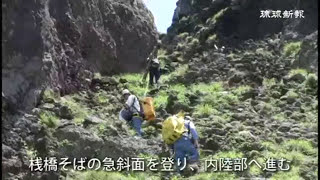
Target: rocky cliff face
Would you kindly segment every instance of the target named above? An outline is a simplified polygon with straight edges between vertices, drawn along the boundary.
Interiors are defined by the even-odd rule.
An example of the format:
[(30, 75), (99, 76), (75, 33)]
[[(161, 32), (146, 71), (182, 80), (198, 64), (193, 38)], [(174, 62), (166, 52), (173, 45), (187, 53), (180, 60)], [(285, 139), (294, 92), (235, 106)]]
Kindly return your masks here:
[(127, 1), (123, 0), (99, 0), (87, 1), (65, 0), (26, 1), (19, 0), (15, 1), (2, 1), (3, 14), (2, 21), (3, 33), (2, 48), (3, 52), (2, 61), (2, 95), (17, 108), (29, 108), (34, 106), (39, 100), (40, 95), (46, 87), (50, 87), (63, 95), (85, 88), (92, 77), (92, 72), (100, 72), (104, 74), (112, 74), (129, 71), (138, 72), (143, 67), (145, 59), (156, 42), (157, 34), (154, 24), (152, 15), (140, 0)]
[[(279, 1), (268, 0), (264, 1), (244, 0), (246, 1), (230, 0), (215, 0), (211, 1), (207, 0), (201, 1), (183, 0), (179, 0), (173, 18), (173, 23), (168, 29), (168, 34), (162, 39), (169, 52), (180, 51), (183, 58), (187, 59), (193, 62), (193, 58), (210, 57), (215, 49), (225, 53), (234, 53), (238, 50), (253, 50), (255, 46), (255, 41), (266, 41), (264, 45), (270, 45), (269, 49), (272, 48), (279, 54), (281, 49), (289, 47), (290, 43), (296, 43), (296, 45), (292, 44), (292, 49), (296, 46), (296, 51), (295, 57), (282, 56), (281, 58), (285, 58), (289, 59), (292, 66), (288, 67), (289, 69), (293, 67), (297, 68), (299, 67), (307, 69), (317, 73), (318, 55), (317, 51), (318, 19), (318, 14), (317, 1), (297, 1), (293, 0)], [(291, 18), (260, 18), (261, 14), (261, 10), (268, 10), (280, 10), (282, 17), (285, 10), (292, 10), (293, 14)], [(303, 18), (295, 18), (294, 10), (303, 10)], [(219, 55), (214, 55), (215, 61), (208, 61), (207, 67), (219, 60)], [(275, 65), (270, 67), (275, 67), (275, 71), (268, 74), (274, 74), (277, 69)], [(184, 45), (184, 43), (189, 43), (190, 47)]]
[[(68, 0), (47, 0), (41, 1), (33, 0), (29, 1), (19, 0), (13, 1), (7, 0), (2, 2), (2, 35), (3, 39), (2, 44), (2, 97), (3, 101), (2, 106), (2, 156), (3, 160), (2, 165), (3, 170), (2, 179), (58, 179), (57, 174), (47, 174), (31, 175), (28, 169), (28, 147), (33, 147), (41, 157), (50, 155), (49, 151), (55, 151), (56, 147), (61, 154), (50, 154), (56, 156), (69, 156), (75, 157), (80, 155), (91, 156), (98, 150), (103, 154), (115, 150), (111, 156), (119, 155), (120, 150), (125, 150), (133, 155), (138, 152), (127, 148), (119, 146), (118, 144), (128, 144), (132, 139), (124, 143), (123, 138), (107, 138), (108, 144), (101, 137), (91, 134), (93, 133), (62, 119), (58, 133), (52, 136), (48, 129), (42, 127), (39, 117), (31, 114), (25, 114), (18, 110), (30, 110), (46, 101), (46, 96), (51, 93), (60, 96), (88, 89), (96, 72), (106, 75), (110, 75), (125, 72), (139, 72), (144, 66), (146, 57), (148, 56), (157, 40), (157, 34), (152, 15), (146, 8), (141, 0), (94, 0), (90, 1)], [(58, 147), (56, 143), (67, 137), (71, 138), (78, 150), (74, 151), (74, 147), (67, 149)], [(93, 148), (82, 151), (88, 145)], [(62, 115), (61, 119), (71, 117)], [(142, 146), (141, 149), (150, 149)], [(70, 112), (66, 108), (64, 112)], [(113, 119), (117, 119), (116, 115)]]
[[(173, 24), (168, 30), (168, 34), (176, 35), (183, 32), (197, 33), (207, 39), (207, 35), (214, 33), (220, 36), (221, 40), (225, 40), (224, 43), (228, 43), (228, 45), (235, 44), (248, 39), (257, 39), (262, 38), (266, 35), (270, 35), (281, 32), (283, 31), (287, 38), (301, 38), (312, 33), (317, 30), (318, 10), (316, 0), (308, 1), (287, 0), (283, 1), (269, 0), (262, 1), (246, 0), (205, 0), (201, 1), (185, 0), (179, 0), (175, 11)], [(304, 10), (304, 14), (305, 18), (290, 18), (286, 19), (280, 18), (260, 18), (260, 10), (268, 10), (281, 10), (282, 13), (285, 10)]]

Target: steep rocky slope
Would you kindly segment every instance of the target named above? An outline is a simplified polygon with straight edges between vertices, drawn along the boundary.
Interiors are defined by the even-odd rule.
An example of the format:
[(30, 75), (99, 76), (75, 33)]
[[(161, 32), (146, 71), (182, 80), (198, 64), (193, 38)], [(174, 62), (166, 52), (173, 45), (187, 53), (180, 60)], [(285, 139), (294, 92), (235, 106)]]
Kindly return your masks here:
[[(199, 1), (179, 0), (172, 25), (168, 30), (168, 34), (162, 38), (164, 48), (159, 58), (165, 62), (164, 67), (169, 73), (162, 77), (165, 83), (169, 85), (167, 90), (162, 90), (154, 97), (167, 95), (168, 101), (165, 105), (165, 109), (171, 113), (175, 113), (181, 109), (185, 110), (195, 117), (195, 123), (201, 133), (202, 155), (203, 159), (210, 157), (216, 158), (221, 157), (257, 159), (262, 165), (269, 156), (278, 159), (283, 157), (291, 161), (291, 169), (289, 173), (278, 172), (272, 173), (253, 167), (244, 172), (226, 173), (205, 173), (193, 178), (214, 179), (221, 179), (252, 178), (256, 177), (278, 179), (317, 179), (317, 162), (318, 130), (317, 126), (318, 108), (317, 94), (318, 90), (318, 52), (317, 39), (318, 35), (317, 22), (318, 10), (315, 1), (230, 1)], [(297, 19), (260, 19), (260, 10), (266, 9), (279, 10), (304, 9), (305, 18)]]
[[(316, 7), (317, 1), (283, 1), (267, 0), (259, 1), (251, 0), (235, 1), (205, 0), (199, 1), (179, 0), (172, 25), (166, 34), (161, 36), (162, 45), (158, 55), (162, 67), (161, 86), (157, 89), (149, 89), (139, 83), (143, 74), (128, 73), (112, 76), (93, 72), (88, 89), (67, 95), (56, 92), (54, 88), (48, 88), (42, 93), (39, 104), (28, 113), (22, 112), (9, 113), (11, 106), (6, 103), (2, 105), (3, 117), (3, 170), (7, 173), (2, 176), (8, 179), (67, 179), (103, 180), (108, 179), (182, 179), (198, 180), (254, 178), (289, 179), (305, 179), (312, 180), (318, 178), (318, 119), (318, 68), (317, 23), (318, 11)], [(79, 158), (84, 156), (102, 158), (107, 156), (112, 158), (127, 157), (159, 158), (168, 156), (161, 140), (161, 123), (144, 123), (143, 129), (146, 133), (145, 138), (135, 138), (132, 129), (125, 123), (117, 119), (122, 101), (120, 93), (125, 87), (141, 97), (146, 93), (154, 98), (158, 118), (163, 119), (168, 115), (183, 110), (194, 118), (194, 122), (200, 134), (201, 154), (201, 172), (197, 175), (183, 178), (173, 173), (148, 171), (140, 173), (136, 172), (74, 171), (43, 172), (30, 173), (28, 166), (30, 158), (39, 157), (60, 157)], [(248, 158), (247, 163), (254, 158), (263, 168), (252, 165), (240, 172), (216, 172), (204, 171), (204, 161), (211, 158)], [(260, 11), (268, 8), (286, 10), (298, 8), (305, 10), (306, 19), (259, 19)], [(263, 169), (269, 156), (278, 159), (285, 158), (290, 163), (290, 171), (269, 172)], [(120, 53), (127, 53), (128, 48)], [(119, 66), (126, 67), (126, 63)]]

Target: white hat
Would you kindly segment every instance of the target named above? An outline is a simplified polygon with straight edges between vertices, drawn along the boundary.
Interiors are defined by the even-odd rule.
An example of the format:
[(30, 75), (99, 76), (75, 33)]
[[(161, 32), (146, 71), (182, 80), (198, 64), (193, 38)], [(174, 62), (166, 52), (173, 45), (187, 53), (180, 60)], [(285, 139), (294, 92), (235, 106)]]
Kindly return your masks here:
[(128, 89), (124, 89), (122, 92), (122, 95), (130, 94), (130, 91)]
[(159, 60), (156, 58), (152, 60), (154, 61), (153, 62), (157, 64), (159, 64)]

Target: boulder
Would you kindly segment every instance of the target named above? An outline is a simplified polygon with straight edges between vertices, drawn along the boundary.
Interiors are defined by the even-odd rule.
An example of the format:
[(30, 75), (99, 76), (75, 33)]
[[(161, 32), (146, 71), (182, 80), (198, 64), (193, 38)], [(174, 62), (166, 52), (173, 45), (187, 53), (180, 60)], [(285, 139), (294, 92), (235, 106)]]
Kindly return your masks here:
[(72, 119), (74, 116), (71, 109), (67, 106), (61, 106), (59, 109), (59, 116), (64, 119)]
[(283, 123), (279, 126), (278, 131), (282, 132), (286, 132), (290, 131), (291, 127), (292, 127), (292, 123), (288, 123), (290, 122), (286, 123)]
[(40, 106), (39, 107), (39, 108), (50, 111), (53, 111), (55, 107), (55, 105), (51, 103), (45, 103)]
[(317, 43), (318, 31), (316, 31), (311, 33), (303, 39), (301, 46), (301, 48), (298, 54), (298, 56), (293, 62), (293, 66), (296, 67), (303, 68), (316, 72), (318, 71), (318, 53), (317, 49), (318, 49)]
[(210, 130), (208, 130), (208, 132), (214, 134), (218, 135), (223, 136), (228, 133), (227, 132), (227, 131), (223, 129), (219, 128), (210, 128)]
[(228, 83), (231, 87), (233, 85), (239, 83), (246, 77), (246, 73), (238, 71), (236, 72), (229, 78)]
[(83, 126), (86, 127), (89, 125), (99, 124), (105, 122), (103, 120), (95, 116), (90, 116), (86, 118), (85, 119), (83, 123)]
[(306, 79), (306, 78), (303, 74), (299, 73), (293, 75), (288, 79), (291, 81), (296, 81), (298, 83), (303, 83)]
[[(78, 158), (82, 157), (93, 158), (93, 157), (102, 159), (102, 160), (106, 157), (116, 158), (121, 157), (136, 157), (139, 153), (151, 154), (155, 155), (161, 152), (160, 145), (161, 141), (157, 140), (148, 140), (137, 137), (130, 137), (118, 134), (110, 133), (106, 133), (104, 137), (101, 138), (91, 131), (75, 125), (73, 124), (69, 124), (67, 125), (58, 127), (56, 131), (53, 135), (57, 138), (58, 142), (62, 142), (56, 150), (55, 154), (57, 157), (61, 157)], [(111, 130), (107, 127), (107, 131)]]
[(54, 136), (57, 138), (58, 142), (68, 141), (68, 145), (63, 145), (57, 148), (55, 153), (56, 153), (58, 157), (80, 158), (82, 157), (93, 158), (94, 158), (97, 153), (101, 148), (103, 144), (103, 140), (96, 135), (89, 131), (81, 127), (80, 127), (73, 125), (68, 125), (70, 126), (65, 126), (61, 128), (59, 128), (55, 131)]
[(261, 142), (243, 142), (245, 143), (241, 144), (239, 148), (244, 151), (253, 151), (253, 150), (257, 151), (261, 151), (263, 148), (263, 146), (259, 143)]

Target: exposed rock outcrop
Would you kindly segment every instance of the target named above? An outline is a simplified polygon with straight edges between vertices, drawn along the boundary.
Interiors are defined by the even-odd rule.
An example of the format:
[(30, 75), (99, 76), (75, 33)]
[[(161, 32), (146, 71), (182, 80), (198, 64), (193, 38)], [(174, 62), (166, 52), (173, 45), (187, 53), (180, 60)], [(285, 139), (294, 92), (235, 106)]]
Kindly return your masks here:
[(16, 1), (2, 1), (3, 14), (2, 23), (3, 30), (2, 35), (3, 39), (2, 44), (3, 55), (2, 60), (2, 91), (11, 103), (20, 108), (30, 108), (36, 104), (43, 89), (50, 86), (63, 95), (76, 91), (87, 86), (87, 80), (92, 78), (92, 72), (98, 71), (104, 74), (112, 74), (126, 71), (137, 72), (142, 69), (145, 60), (157, 40), (157, 32), (155, 28), (152, 15), (146, 8), (141, 0), (126, 1), (122, 0), (103, 0), (85, 1), (65, 0), (25, 1), (20, 0)]
[[(312, 33), (317, 30), (318, 11), (316, 3), (319, 3), (315, 0), (311, 1), (304, 1), (290, 0), (280, 1), (272, 0), (268, 1), (240, 0), (206, 0), (202, 1), (182, 0), (178, 0), (173, 23), (168, 29), (169, 38), (171, 38), (178, 34), (185, 32), (192, 33), (200, 33), (206, 38), (211, 34), (216, 33), (221, 39), (222, 43), (230, 45), (236, 45), (248, 39), (260, 39), (267, 35), (271, 35), (283, 31), (286, 36), (293, 38), (302, 38), (307, 35)], [(304, 10), (304, 18), (291, 18), (260, 18), (261, 10), (268, 10), (282, 10), (280, 12), (299, 9), (300, 10)]]
[[(34, 109), (33, 113), (45, 111), (52, 115), (57, 114), (60, 119), (54, 119), (62, 122), (71, 121), (73, 116), (67, 106), (54, 106), (55, 101), (50, 97), (40, 100), (46, 96), (46, 89), (52, 89), (54, 94), (65, 95), (90, 88), (95, 72), (99, 72), (103, 75), (110, 75), (123, 72), (138, 72), (144, 68), (145, 61), (157, 40), (158, 33), (155, 27), (153, 17), (149, 10), (144, 5), (142, 0), (95, 0), (91, 1), (63, 0), (26, 1), (22, 0), (12, 1), (7, 0), (2, 2), (2, 35), (3, 39), (2, 44), (2, 111), (6, 115), (2, 115), (2, 123), (3, 169), (2, 179), (58, 179), (57, 174), (30, 174), (29, 164), (30, 152), (36, 151), (38, 156), (42, 157), (64, 153), (72, 157), (78, 157), (83, 146), (101, 147), (104, 143), (102, 139), (94, 136), (88, 131), (80, 127), (71, 124), (56, 137), (51, 135), (51, 131), (43, 127), (40, 118), (20, 111), (24, 110), (28, 111), (43, 102), (39, 109)], [(66, 134), (70, 140), (76, 140), (75, 144), (72, 148), (79, 150), (65, 151), (61, 147), (57, 153), (52, 153), (53, 149), (57, 148), (57, 139)], [(117, 143), (124, 144), (120, 138), (109, 147), (115, 147)], [(84, 150), (85, 155), (93, 155), (90, 148), (89, 152)], [(78, 133), (79, 137), (68, 136), (71, 132), (71, 136)], [(56, 126), (49, 117), (52, 126)]]
[(317, 39), (318, 35), (318, 31), (315, 32), (309, 35), (304, 38), (301, 45), (301, 49), (298, 55), (298, 58), (293, 62), (293, 66), (298, 67), (304, 68), (308, 69), (312, 71), (318, 72), (318, 43), (316, 39)]

